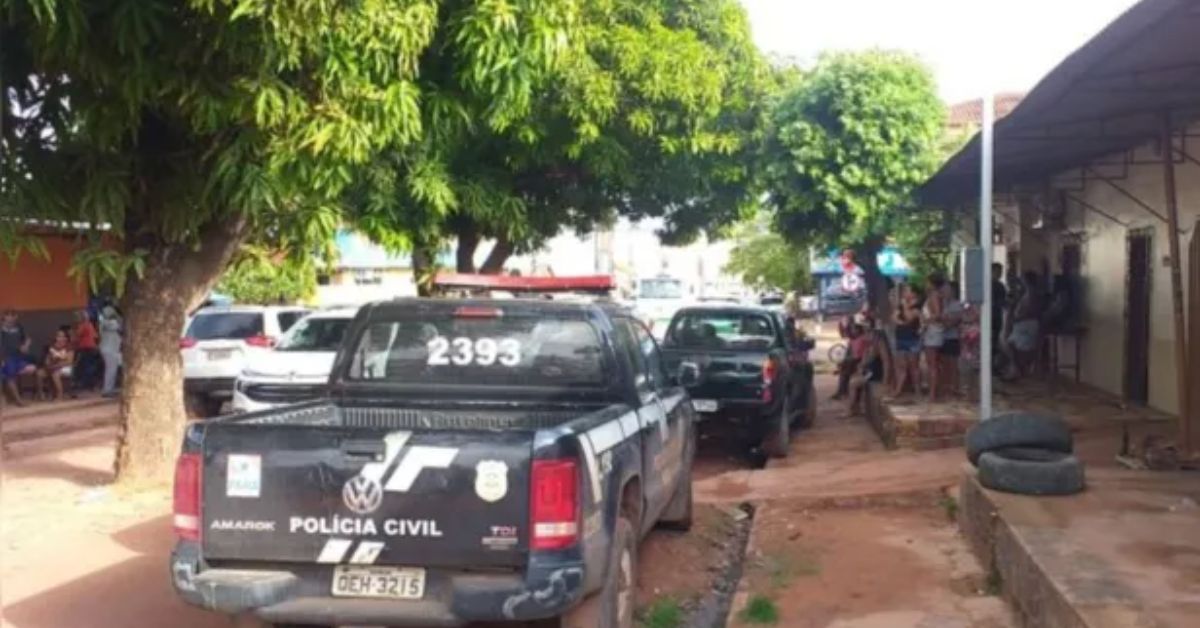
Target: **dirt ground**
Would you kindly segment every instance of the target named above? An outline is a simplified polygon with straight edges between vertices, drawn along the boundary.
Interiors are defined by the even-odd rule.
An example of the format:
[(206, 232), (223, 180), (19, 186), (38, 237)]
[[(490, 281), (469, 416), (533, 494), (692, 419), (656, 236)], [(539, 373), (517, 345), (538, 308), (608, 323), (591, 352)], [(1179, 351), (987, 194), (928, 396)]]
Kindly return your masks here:
[(737, 520), (748, 516), (736, 508), (697, 505), (693, 529), (687, 534), (665, 531), (653, 531), (640, 546), (637, 605), (643, 617), (652, 607), (676, 607), (682, 611), (693, 608), (700, 597), (708, 593), (716, 580), (727, 566), (725, 551), (733, 540)]
[(702, 482), (705, 497), (714, 501), (749, 498), (760, 503), (748, 549), (745, 573), (729, 626), (771, 625), (794, 628), (1006, 628), (1015, 625), (1004, 602), (998, 598), (950, 517), (956, 504), (951, 495), (963, 457), (961, 448), (936, 452), (885, 451), (863, 419), (846, 419), (844, 407), (826, 401), (834, 385), (832, 377), (823, 375), (817, 383), (822, 402), (814, 429), (795, 435), (789, 459), (772, 461), (761, 471), (731, 474)]
[[(979, 594), (987, 585), (939, 503), (942, 488), (954, 484), (962, 452), (901, 453), (884, 451), (862, 420), (844, 420), (842, 408), (825, 403), (833, 378), (820, 377), (821, 412), (815, 428), (795, 435), (791, 457), (756, 471), (736, 430), (706, 425), (697, 464), (697, 522), (692, 534), (654, 532), (641, 547), (639, 601), (644, 609), (669, 598), (682, 606), (711, 590), (715, 574), (721, 570), (738, 503), (749, 500), (758, 504), (742, 602), (761, 593), (777, 606), (779, 626), (878, 626), (882, 628), (957, 626), (1003, 627), (1008, 625), (1003, 605), (994, 597)], [(150, 625), (203, 628), (229, 625), (225, 618), (194, 609), (176, 600), (167, 576), (166, 561), (172, 542), (169, 488), (132, 495), (110, 489), (112, 451), (108, 442), (100, 442), (5, 463), (0, 498), (0, 599), (3, 603), (3, 626), (17, 628), (120, 628)]]
[[(776, 625), (797, 628), (1003, 628), (1014, 625), (1002, 600), (990, 593), (988, 580), (943, 510), (936, 505), (904, 508), (893, 507), (811, 510), (806, 507), (778, 504), (759, 510), (742, 587), (748, 598), (762, 596), (772, 601), (779, 616)], [(730, 625), (750, 625), (754, 614), (745, 612)]]

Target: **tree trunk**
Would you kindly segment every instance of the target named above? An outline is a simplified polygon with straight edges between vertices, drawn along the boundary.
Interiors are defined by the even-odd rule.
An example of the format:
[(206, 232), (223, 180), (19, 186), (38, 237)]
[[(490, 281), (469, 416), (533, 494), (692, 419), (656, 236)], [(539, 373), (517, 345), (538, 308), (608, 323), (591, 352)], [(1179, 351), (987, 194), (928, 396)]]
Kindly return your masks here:
[(124, 378), (116, 470), (117, 481), (126, 484), (160, 484), (171, 480), (185, 425), (182, 385), (182, 367), (178, 343), (187, 315), (211, 290), (246, 237), (245, 220), (232, 220), (222, 224), (210, 224), (201, 235), (198, 249), (189, 245), (171, 244), (152, 248), (144, 275), (130, 278), (122, 299), (125, 322), (123, 353)]
[(473, 221), (469, 219), (464, 219), (457, 229), (456, 270), (460, 273), (475, 273), (475, 254), (479, 244), (480, 238), (478, 230)]
[(878, 254), (882, 251), (883, 241), (878, 238), (870, 238), (856, 248), (856, 254), (859, 265), (863, 270), (867, 291), (867, 296), (870, 308), (877, 320), (885, 321), (890, 320), (890, 313), (888, 305), (887, 290), (883, 274), (878, 265)]
[(501, 236), (496, 242), (480, 269), (481, 274), (498, 274), (502, 272), (504, 265), (514, 252), (514, 247), (511, 241), (506, 237)]
[(419, 243), (415, 243), (412, 255), (413, 274), (418, 296), (423, 297), (428, 297), (432, 295), (433, 259), (428, 247)]

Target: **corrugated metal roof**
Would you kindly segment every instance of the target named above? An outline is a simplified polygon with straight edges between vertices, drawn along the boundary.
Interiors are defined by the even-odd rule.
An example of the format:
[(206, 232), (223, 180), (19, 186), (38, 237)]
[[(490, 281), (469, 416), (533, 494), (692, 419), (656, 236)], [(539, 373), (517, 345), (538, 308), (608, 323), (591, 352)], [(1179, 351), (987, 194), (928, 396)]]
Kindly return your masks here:
[[(1175, 128), (1184, 127), (1200, 115), (1200, 0), (1144, 0), (1129, 9), (1045, 76), (1015, 109), (995, 126), (995, 178), (998, 191), (1017, 184), (1036, 181), (1052, 174), (1143, 143), (1158, 135), (1163, 112), (1170, 111)], [(967, 200), (978, 192), (980, 151), (978, 135), (947, 162), (919, 191), (925, 202), (947, 205)]]

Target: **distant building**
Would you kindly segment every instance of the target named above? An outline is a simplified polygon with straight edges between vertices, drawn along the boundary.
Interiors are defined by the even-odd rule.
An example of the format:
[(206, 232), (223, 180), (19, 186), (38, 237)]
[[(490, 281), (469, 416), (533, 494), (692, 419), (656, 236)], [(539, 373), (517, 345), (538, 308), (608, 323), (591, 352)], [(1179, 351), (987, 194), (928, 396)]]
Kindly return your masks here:
[[(974, 132), (982, 125), (982, 110), (983, 98), (953, 104), (950, 108), (947, 123), (947, 127), (952, 130), (960, 130)], [(997, 120), (1004, 118), (1016, 108), (1025, 96), (1025, 92), (1009, 92), (994, 95), (994, 106), (995, 116)]]
[[(406, 296), (416, 296), (417, 292), (412, 268), (411, 253), (393, 254), (362, 235), (345, 229), (337, 234), (335, 242), (338, 252), (338, 258), (334, 265), (318, 276), (317, 305), (351, 305)], [(452, 268), (454, 264), (453, 254), (444, 251), (437, 259), (439, 266)]]
[(38, 239), (48, 255), (44, 258), (23, 252), (13, 261), (6, 255), (0, 255), (0, 310), (12, 309), (18, 312), (27, 333), (35, 339), (35, 345), (39, 346), (44, 340), (48, 341), (59, 325), (74, 323), (74, 313), (88, 306), (89, 292), (86, 283), (69, 273), (74, 255), (88, 244), (86, 237), (91, 227), (84, 225), (55, 225), (30, 223), (22, 235)]

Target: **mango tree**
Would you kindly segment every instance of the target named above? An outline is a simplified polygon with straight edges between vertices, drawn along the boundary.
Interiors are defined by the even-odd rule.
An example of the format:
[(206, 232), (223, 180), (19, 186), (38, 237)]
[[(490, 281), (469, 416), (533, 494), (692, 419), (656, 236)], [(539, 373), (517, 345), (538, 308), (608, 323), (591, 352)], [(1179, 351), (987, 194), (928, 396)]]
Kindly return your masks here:
[[(452, 239), (457, 242), (457, 266), (460, 271), (498, 272), (510, 255), (534, 249), (566, 227), (582, 233), (620, 217), (665, 217), (667, 240), (688, 240), (707, 228), (733, 220), (756, 200), (753, 166), (764, 126), (771, 71), (753, 46), (745, 13), (736, 0), (581, 0), (577, 34), (548, 73), (528, 75), (535, 87), (531, 100), (521, 103), (523, 116), (497, 111), (490, 100), (460, 100), (442, 115), (451, 122), (436, 141), (387, 152), (375, 162), (357, 195), (371, 201), (372, 215), (390, 218), (370, 221), (374, 238), (389, 241), (388, 229), (403, 215), (403, 236), (416, 236), (419, 246), (432, 248)], [(452, 65), (436, 47), (424, 61), (432, 70), (421, 74), (428, 93), (455, 92), (457, 75), (440, 70)], [(487, 258), (476, 269), (476, 251), (483, 239), (496, 241)]]
[(882, 302), (881, 278), (875, 257), (891, 234), (912, 226), (910, 218), (926, 219), (925, 212), (916, 212), (910, 196), (916, 186), (924, 182), (937, 166), (945, 114), (930, 71), (912, 56), (897, 52), (871, 51), (824, 55), (776, 105), (765, 150), (765, 179), (778, 230), (794, 241), (853, 247), (868, 280), (872, 302), (877, 306)]
[(508, 0), (364, 0), (352, 2), (293, 0), (0, 0), (0, 72), (4, 97), (0, 99), (0, 215), (0, 242), (18, 242), (17, 232), (30, 221), (85, 223), (92, 227), (94, 243), (75, 258), (76, 270), (90, 282), (114, 281), (121, 291), (127, 327), (118, 477), (127, 482), (156, 482), (168, 480), (184, 423), (178, 339), (188, 311), (206, 295), (244, 243), (253, 238), (302, 255), (329, 238), (343, 221), (361, 219), (368, 225), (402, 224), (404, 216), (371, 214), (380, 204), (346, 205), (366, 166), (382, 154), (415, 155), (403, 176), (436, 181), (437, 163), (423, 158), (441, 138), (480, 121), (462, 118), (479, 103), (487, 103), (485, 124), (512, 125), (530, 113), (543, 74), (576, 44), (579, 14), (576, 1)]

